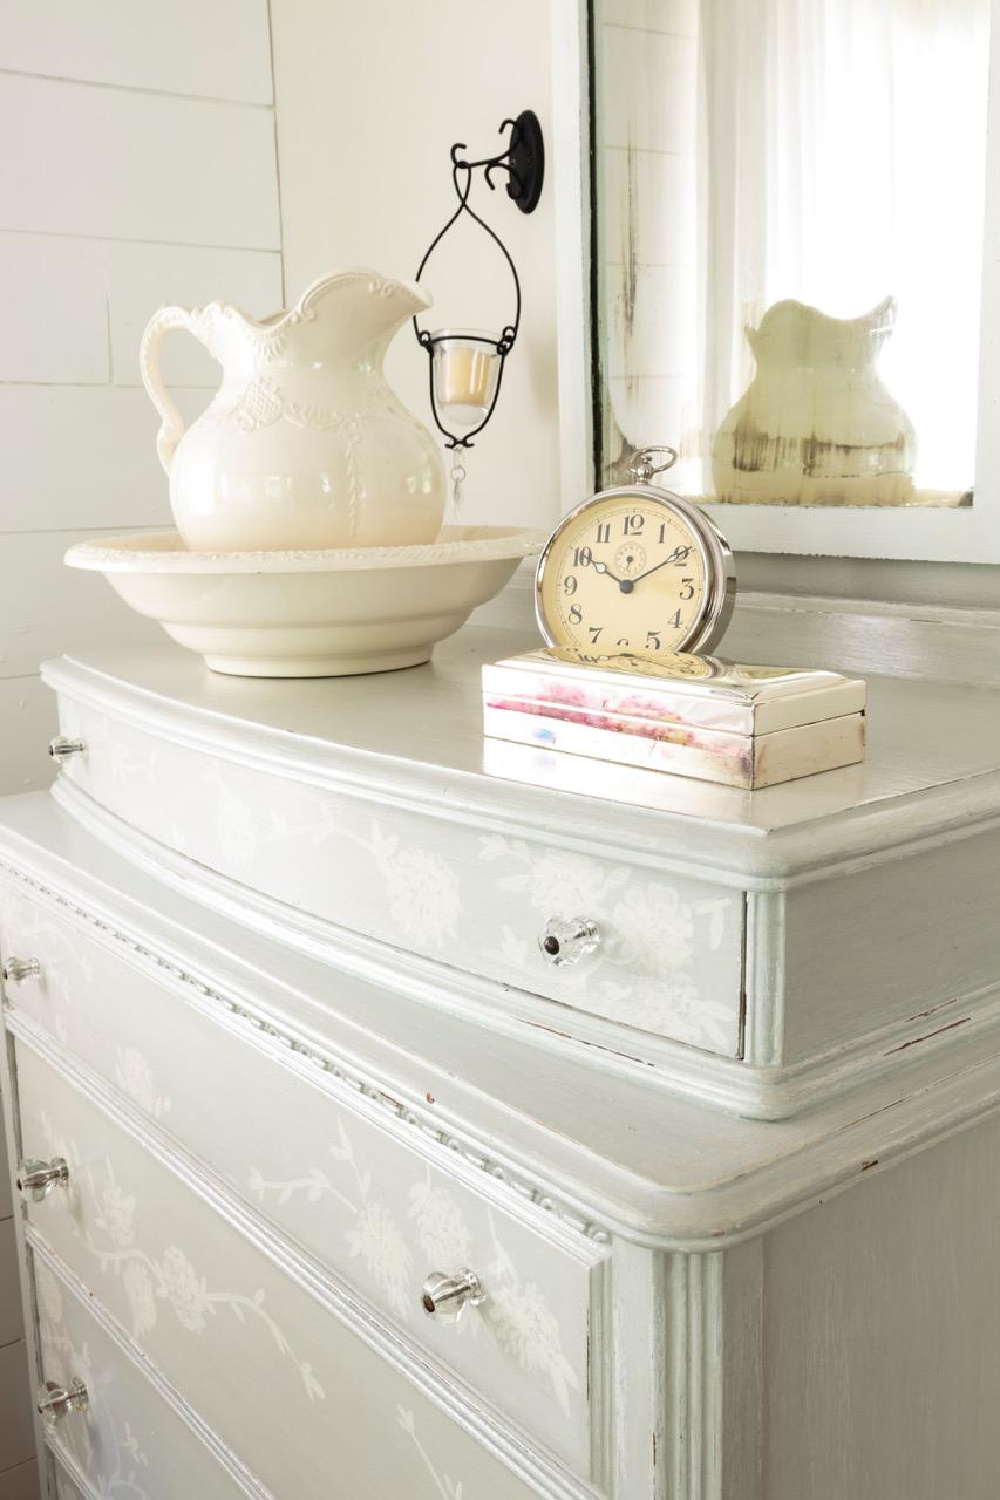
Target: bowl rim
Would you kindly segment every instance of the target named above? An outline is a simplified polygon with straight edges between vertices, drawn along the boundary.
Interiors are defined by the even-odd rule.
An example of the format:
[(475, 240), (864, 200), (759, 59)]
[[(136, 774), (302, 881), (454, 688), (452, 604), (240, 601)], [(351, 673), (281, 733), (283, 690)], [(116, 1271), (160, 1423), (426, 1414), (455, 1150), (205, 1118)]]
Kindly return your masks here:
[(187, 550), (177, 530), (131, 533), (76, 543), (68, 549), (63, 559), (69, 567), (106, 573), (151, 574), (271, 574), (390, 570), (408, 567), (447, 566), (530, 557), (540, 551), (549, 533), (531, 528), (445, 525), (434, 543), (359, 548), (197, 552)]

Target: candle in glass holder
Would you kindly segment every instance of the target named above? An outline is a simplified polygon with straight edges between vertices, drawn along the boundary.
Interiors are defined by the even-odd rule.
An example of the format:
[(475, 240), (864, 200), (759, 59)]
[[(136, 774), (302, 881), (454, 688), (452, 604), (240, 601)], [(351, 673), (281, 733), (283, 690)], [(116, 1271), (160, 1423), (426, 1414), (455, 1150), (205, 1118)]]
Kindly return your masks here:
[(471, 428), (485, 421), (494, 400), (502, 361), (497, 348), (497, 341), (484, 333), (468, 330), (443, 330), (432, 335), (434, 394), (437, 409), (453, 426)]

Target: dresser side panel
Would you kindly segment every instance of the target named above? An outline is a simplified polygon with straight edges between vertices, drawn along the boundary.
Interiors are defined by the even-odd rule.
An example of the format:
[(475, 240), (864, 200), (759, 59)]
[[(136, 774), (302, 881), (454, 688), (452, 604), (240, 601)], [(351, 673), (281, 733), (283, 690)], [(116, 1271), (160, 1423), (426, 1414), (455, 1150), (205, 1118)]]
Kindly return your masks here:
[(944, 1028), (963, 1025), (973, 1010), (1000, 998), (1000, 904), (996, 890), (1000, 867), (1000, 831), (995, 830), (931, 847), (873, 868), (797, 886), (788, 892), (784, 927), (784, 1062), (793, 1063), (851, 1042), (894, 1022), (926, 1020), (905, 1042), (909, 1051)]
[(764, 1243), (765, 1485), (767, 1500), (850, 1496), (852, 1500), (979, 1500), (995, 1493), (1000, 1463), (1000, 1270), (1000, 1121), (993, 1119), (925, 1151), (884, 1175), (875, 1172), (853, 1190), (773, 1230)]

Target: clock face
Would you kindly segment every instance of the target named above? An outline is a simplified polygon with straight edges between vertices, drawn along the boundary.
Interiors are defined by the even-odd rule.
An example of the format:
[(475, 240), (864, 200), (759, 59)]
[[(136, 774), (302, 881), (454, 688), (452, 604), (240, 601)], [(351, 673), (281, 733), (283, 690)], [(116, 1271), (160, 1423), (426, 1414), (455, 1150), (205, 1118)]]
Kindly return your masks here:
[(551, 538), (539, 566), (537, 592), (539, 621), (549, 645), (573, 648), (593, 656), (626, 653), (651, 659), (714, 644), (725, 627), (731, 595), (728, 549), (705, 518), (667, 492), (648, 486), (599, 494), (566, 517)]

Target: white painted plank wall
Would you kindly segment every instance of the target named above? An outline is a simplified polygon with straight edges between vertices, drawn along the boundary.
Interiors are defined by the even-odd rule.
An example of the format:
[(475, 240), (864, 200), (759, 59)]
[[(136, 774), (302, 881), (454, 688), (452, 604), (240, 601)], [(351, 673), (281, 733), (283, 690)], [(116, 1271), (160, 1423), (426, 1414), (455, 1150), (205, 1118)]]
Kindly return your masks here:
[[(54, 723), (53, 708), (36, 675), (40, 659), (76, 645), (157, 637), (157, 629), (125, 609), (101, 579), (68, 572), (60, 560), (71, 541), (101, 531), (168, 524), (167, 485), (153, 450), (157, 418), (138, 380), (137, 347), (146, 318), (162, 303), (198, 304), (219, 297), (263, 315), (282, 306), (281, 237), (267, 0), (175, 0), (137, 12), (130, 0), (101, 0), (83, 9), (73, 0), (49, 0), (43, 8), (0, 0), (0, 136), (8, 145), (0, 157), (0, 425), (4, 458), (0, 500), (0, 794), (42, 784), (50, 774), (44, 747)], [(195, 342), (179, 337), (167, 348), (164, 369), (189, 420), (205, 405), (216, 382), (216, 368)]]
[[(282, 259), (267, 0), (177, 0), (136, 10), (132, 0), (48, 1), (44, 7), (0, 2), (0, 263), (0, 438), (4, 459), (0, 498), (0, 793), (19, 791), (49, 779), (45, 742), (54, 728), (54, 706), (36, 674), (40, 660), (76, 646), (158, 633), (121, 604), (102, 580), (66, 571), (61, 558), (72, 541), (101, 530), (160, 526), (169, 521), (166, 481), (154, 455), (157, 418), (140, 385), (136, 352), (143, 325), (161, 303), (197, 304), (219, 297), (263, 315), (282, 306)], [(0, 1188), (0, 1496), (28, 1499), (38, 1493), (8, 1194)], [(201, 349), (178, 338), (166, 352), (164, 368), (188, 420), (204, 406), (216, 381), (216, 369)]]

